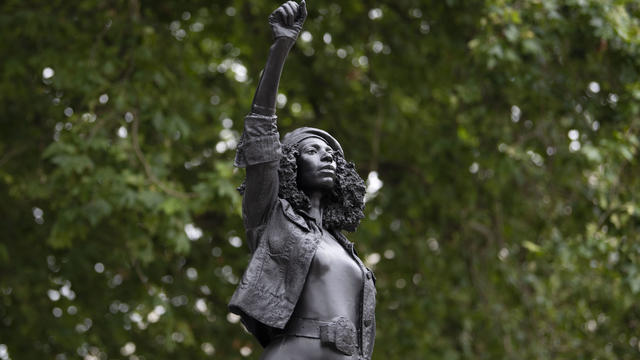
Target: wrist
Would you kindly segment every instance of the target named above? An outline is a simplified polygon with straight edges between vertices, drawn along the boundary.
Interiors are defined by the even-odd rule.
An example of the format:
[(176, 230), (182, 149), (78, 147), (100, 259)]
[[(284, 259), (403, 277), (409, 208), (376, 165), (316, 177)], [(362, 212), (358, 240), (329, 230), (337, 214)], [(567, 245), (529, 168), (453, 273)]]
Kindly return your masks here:
[(292, 38), (287, 36), (281, 35), (283, 36), (277, 36), (274, 34), (273, 42), (274, 46), (277, 45), (285, 47), (288, 49), (291, 49), (295, 43), (296, 42), (296, 38)]
[(275, 106), (266, 106), (253, 103), (255, 104), (252, 104), (251, 112), (255, 114), (257, 114), (265, 116), (270, 116), (274, 115), (276, 110)]

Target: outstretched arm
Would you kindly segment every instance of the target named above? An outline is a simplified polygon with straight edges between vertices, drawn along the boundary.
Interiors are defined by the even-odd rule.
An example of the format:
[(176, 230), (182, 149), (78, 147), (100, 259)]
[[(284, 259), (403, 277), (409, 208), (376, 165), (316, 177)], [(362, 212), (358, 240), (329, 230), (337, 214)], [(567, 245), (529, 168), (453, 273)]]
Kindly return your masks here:
[(269, 55), (261, 78), (253, 100), (252, 108), (252, 112), (261, 115), (270, 116), (275, 114), (275, 108), (276, 98), (279, 82), (286, 57), (294, 44), (301, 30), (307, 15), (306, 4), (304, 0), (299, 5), (293, 1), (289, 1), (278, 8), (269, 17), (269, 23), (272, 28), (274, 38), (274, 42), (270, 49)]
[[(278, 170), (281, 153), (281, 147), (276, 123), (275, 110), (277, 92), (280, 78), (286, 57), (298, 37), (307, 14), (305, 0), (298, 4), (290, 0), (278, 8), (268, 17), (274, 36), (274, 42), (270, 49), (268, 58), (253, 100), (251, 113), (245, 118), (243, 134), (236, 155), (236, 167), (246, 167), (246, 186), (243, 199), (243, 218), (246, 231), (259, 231), (259, 227), (265, 223), (273, 206), (277, 200), (279, 184), (278, 179)], [(249, 243), (249, 247), (253, 251), (257, 244)]]

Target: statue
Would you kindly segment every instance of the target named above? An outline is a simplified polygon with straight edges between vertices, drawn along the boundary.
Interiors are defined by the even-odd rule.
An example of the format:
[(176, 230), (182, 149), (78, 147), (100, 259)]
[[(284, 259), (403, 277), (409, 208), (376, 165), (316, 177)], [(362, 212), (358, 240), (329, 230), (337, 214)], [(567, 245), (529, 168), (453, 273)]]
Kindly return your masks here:
[(235, 165), (246, 168), (246, 181), (239, 189), (243, 195), (243, 218), (251, 260), (229, 304), (230, 311), (240, 316), (243, 323), (265, 349), (260, 359), (359, 359), (371, 359), (375, 335), (375, 277), (357, 256), (352, 243), (342, 234), (341, 230), (354, 231), (363, 216), (365, 186), (352, 164), (346, 161), (340, 143), (326, 131), (308, 127), (299, 128), (285, 135), (281, 143), (276, 123), (275, 109), (277, 90), (285, 59), (297, 38), (307, 15), (306, 4), (304, 0), (300, 4), (289, 0), (268, 16), (274, 38), (264, 70), (254, 97), (251, 112), (245, 118), (244, 129), (237, 151)]

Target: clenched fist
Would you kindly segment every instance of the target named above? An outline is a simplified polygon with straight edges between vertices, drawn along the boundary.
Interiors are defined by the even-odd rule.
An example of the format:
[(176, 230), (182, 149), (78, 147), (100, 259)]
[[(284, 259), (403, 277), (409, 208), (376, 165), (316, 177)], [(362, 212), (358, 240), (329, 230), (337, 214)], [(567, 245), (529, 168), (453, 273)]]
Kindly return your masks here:
[(307, 16), (307, 12), (305, 0), (302, 0), (299, 4), (294, 1), (288, 1), (273, 11), (269, 17), (269, 23), (272, 29), (274, 39), (281, 37), (287, 37), (296, 40), (302, 29), (302, 26)]

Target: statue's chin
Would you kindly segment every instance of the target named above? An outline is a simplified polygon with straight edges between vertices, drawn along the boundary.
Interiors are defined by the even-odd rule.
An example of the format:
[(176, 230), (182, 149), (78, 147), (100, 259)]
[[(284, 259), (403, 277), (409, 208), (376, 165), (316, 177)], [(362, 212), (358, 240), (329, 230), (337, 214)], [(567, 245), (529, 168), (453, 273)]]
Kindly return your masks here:
[(332, 179), (329, 179), (325, 180), (316, 182), (313, 184), (309, 184), (306, 186), (301, 186), (300, 189), (307, 193), (318, 192), (316, 191), (325, 192), (329, 192), (333, 190), (335, 181)]
[(301, 190), (306, 192), (321, 191), (331, 191), (335, 185), (335, 181), (334, 176), (318, 176), (310, 180), (308, 180), (302, 184), (299, 178), (298, 180), (298, 184)]

